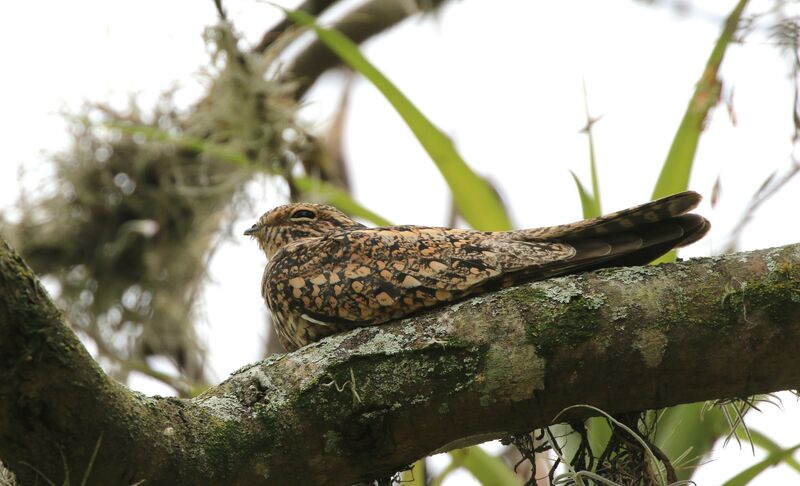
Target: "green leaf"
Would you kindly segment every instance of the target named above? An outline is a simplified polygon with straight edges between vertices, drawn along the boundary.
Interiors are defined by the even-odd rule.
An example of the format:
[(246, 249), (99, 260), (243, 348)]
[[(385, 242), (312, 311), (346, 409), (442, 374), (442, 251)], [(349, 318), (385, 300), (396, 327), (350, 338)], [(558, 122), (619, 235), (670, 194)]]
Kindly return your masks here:
[[(652, 200), (664, 197), (687, 190), (692, 167), (700, 136), (711, 108), (715, 106), (719, 100), (722, 86), (717, 76), (726, 50), (732, 40), (748, 0), (740, 0), (726, 20), (723, 30), (718, 39), (702, 73), (673, 141), (652, 194)], [(672, 251), (658, 259), (655, 263), (674, 261), (677, 253)]]
[(654, 442), (671, 460), (682, 456), (686, 458), (683, 464), (675, 464), (677, 476), (681, 480), (690, 479), (695, 471), (696, 467), (700, 465), (700, 459), (708, 454), (725, 426), (725, 420), (719, 410), (713, 409), (703, 412), (703, 403), (693, 403), (671, 407), (665, 410), (660, 417)]
[(449, 464), (441, 471), (431, 479), (428, 486), (441, 486), (446, 478), (454, 471), (461, 467), (460, 462), (456, 458), (451, 455), (451, 460)]
[(475, 446), (469, 448), (453, 450), (449, 453), (460, 465), (466, 469), (484, 486), (519, 486), (520, 481), (512, 470), (499, 458), (489, 454), (479, 447)]
[(600, 200), (600, 193), (597, 172), (596, 160), (592, 128), (597, 119), (593, 119), (590, 114), (588, 104), (588, 96), (585, 83), (584, 81), (583, 88), (585, 113), (586, 119), (586, 125), (581, 131), (587, 134), (589, 145), (590, 176), (592, 188), (591, 192), (585, 187), (574, 172), (570, 171), (579, 193), (581, 201), (583, 218), (588, 219), (600, 216), (602, 215)]
[[(763, 449), (771, 454), (779, 454), (784, 450), (776, 443), (762, 433), (750, 428), (750, 439), (752, 440), (753, 444)], [(785, 463), (800, 473), (800, 463), (790, 455), (784, 458)]]
[(570, 170), (570, 174), (571, 174), (578, 190), (581, 201), (582, 211), (583, 217), (586, 219), (592, 218), (600, 215), (599, 205), (596, 200), (588, 191), (574, 172)]
[(756, 477), (768, 468), (776, 465), (791, 457), (794, 452), (800, 449), (800, 443), (795, 446), (769, 453), (766, 458), (741, 472), (724, 483), (723, 486), (744, 486), (748, 484)]
[[(702, 402), (671, 407), (664, 411), (658, 422), (657, 433), (655, 440), (656, 445), (673, 460), (689, 451), (689, 456), (686, 461), (674, 463), (679, 479), (689, 479), (701, 463), (701, 459), (707, 455), (720, 437), (730, 433), (730, 425), (721, 409), (717, 407), (707, 408)], [(746, 432), (742, 426), (736, 429), (736, 435), (745, 440), (752, 440), (753, 444), (772, 454), (783, 452), (782, 448), (764, 435), (752, 429)], [(800, 473), (800, 463), (790, 456), (783, 459), (792, 467)]]
[(588, 104), (588, 95), (585, 82), (584, 80), (583, 84), (584, 104), (586, 120), (586, 124), (585, 131), (587, 135), (589, 144), (590, 174), (592, 186), (592, 199), (594, 204), (591, 211), (587, 214), (584, 208), (584, 218), (588, 218), (601, 216), (602, 212), (600, 200), (600, 192), (598, 178), (598, 173), (596, 163), (596, 156), (592, 129), (594, 124), (598, 120), (591, 117)]
[(406, 123), (438, 168), (451, 190), (456, 206), (463, 217), (473, 228), (481, 230), (506, 230), (511, 228), (510, 220), (500, 199), (488, 183), (472, 171), (456, 150), (452, 141), (420, 112), (416, 106), (389, 80), (362, 55), (355, 44), (340, 32), (318, 26), (313, 17), (304, 12), (283, 10), (287, 17), (298, 24), (312, 28), (323, 43), (340, 57), (343, 61), (370, 81), (386, 98)]

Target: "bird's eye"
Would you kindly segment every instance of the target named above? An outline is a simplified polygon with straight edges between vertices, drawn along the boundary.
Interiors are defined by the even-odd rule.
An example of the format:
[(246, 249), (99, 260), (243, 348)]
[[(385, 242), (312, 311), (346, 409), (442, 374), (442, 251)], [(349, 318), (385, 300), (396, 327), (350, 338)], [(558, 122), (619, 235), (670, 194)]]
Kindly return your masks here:
[(317, 216), (316, 215), (313, 211), (304, 209), (301, 209), (296, 211), (291, 215), (291, 219), (313, 219)]

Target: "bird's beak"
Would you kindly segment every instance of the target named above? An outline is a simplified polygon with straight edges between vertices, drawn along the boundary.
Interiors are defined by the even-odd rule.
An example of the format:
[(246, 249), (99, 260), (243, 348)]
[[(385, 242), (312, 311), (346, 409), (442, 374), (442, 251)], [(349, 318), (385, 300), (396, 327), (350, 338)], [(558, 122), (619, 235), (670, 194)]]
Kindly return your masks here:
[(250, 228), (244, 231), (244, 235), (249, 236), (253, 235), (257, 230), (258, 229), (257, 224), (253, 224)]

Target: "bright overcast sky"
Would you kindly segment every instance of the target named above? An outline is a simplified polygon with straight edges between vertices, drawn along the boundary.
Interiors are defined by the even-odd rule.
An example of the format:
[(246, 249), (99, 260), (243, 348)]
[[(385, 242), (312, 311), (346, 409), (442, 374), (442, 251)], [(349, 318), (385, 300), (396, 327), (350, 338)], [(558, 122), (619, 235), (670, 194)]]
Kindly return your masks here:
[[(692, 1), (688, 17), (667, 9), (630, 0), (534, 2), (523, 0), (463, 0), (450, 3), (439, 15), (409, 22), (365, 45), (366, 55), (454, 140), (469, 164), (494, 182), (509, 205), (517, 226), (542, 226), (580, 219), (579, 201), (569, 170), (588, 180), (587, 142), (578, 131), (584, 124), (582, 85), (585, 79), (592, 115), (603, 117), (594, 129), (604, 211), (609, 211), (647, 201), (684, 109), (733, 1)], [(17, 172), (20, 166), (36, 177), (46, 178), (45, 155), (63, 149), (68, 140), (59, 111), (77, 108), (84, 100), (109, 101), (123, 107), (130, 93), (137, 93), (144, 108), (174, 81), (182, 87), (178, 99), (187, 104), (201, 92), (197, 72), (208, 60), (200, 33), (216, 19), (211, 0), (122, 1), (14, 1), (0, 18), (4, 65), (0, 96), (0, 135), (5, 159), (0, 167), (0, 207), (10, 207), (18, 195)], [(722, 69), (726, 97), (734, 93), (735, 126), (723, 105), (715, 110), (700, 144), (690, 188), (708, 196), (717, 177), (722, 183), (722, 197), (714, 210), (705, 202), (700, 211), (714, 223), (710, 235), (682, 254), (697, 257), (719, 251), (750, 197), (771, 172), (787, 170), (792, 152), (792, 86), (788, 79), (789, 65), (763, 33), (754, 33), (745, 44), (731, 47)], [(359, 79), (354, 85), (344, 141), (357, 199), (393, 222), (438, 225), (445, 223), (449, 203), (446, 186), (423, 151), (375, 89)], [(204, 302), (207, 318), (201, 330), (211, 354), (213, 368), (218, 378), (259, 357), (265, 310), (258, 291), (264, 257), (252, 242), (246, 240), (225, 246), (215, 257)], [(760, 209), (741, 241), (743, 250), (800, 242), (800, 226), (794, 213), (800, 205), (799, 177)], [(748, 422), (786, 447), (794, 444), (800, 413), (793, 397), (784, 397), (787, 412), (770, 409), (748, 417)], [(231, 20), (253, 42), (278, 15), (274, 8), (260, 1), (225, 1)], [(732, 444), (697, 475), (698, 484), (717, 484), (761, 457)], [(323, 129), (341, 91), (341, 76), (333, 75), (313, 91), (303, 115), (311, 126)], [(761, 476), (757, 484), (788, 484), (797, 478), (784, 466)], [(241, 215), (240, 227), (248, 227), (260, 212), (281, 202), (272, 195), (256, 213)], [(148, 392), (166, 392), (144, 378), (131, 385)], [(761, 11), (772, 2), (753, 1), (749, 12)], [(271, 188), (257, 194), (276, 194)]]

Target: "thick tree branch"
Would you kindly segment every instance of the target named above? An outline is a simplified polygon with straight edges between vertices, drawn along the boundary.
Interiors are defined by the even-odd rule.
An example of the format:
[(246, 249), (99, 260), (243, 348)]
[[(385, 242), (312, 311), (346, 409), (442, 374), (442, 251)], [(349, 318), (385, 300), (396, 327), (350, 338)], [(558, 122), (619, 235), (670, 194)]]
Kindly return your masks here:
[[(62, 483), (66, 464), (74, 480), (81, 477), (96, 444), (101, 443), (89, 480), (95, 484), (120, 484), (146, 480), (148, 484), (345, 484), (391, 472), (433, 451), (545, 426), (566, 406), (586, 402), (614, 414), (715, 398), (744, 396), (798, 387), (800, 377), (800, 245), (652, 267), (607, 270), (536, 283), (478, 297), (432, 313), (393, 324), (354, 330), (292, 353), (249, 365), (193, 400), (141, 396), (107, 379), (75, 338), (31, 272), (6, 244), (1, 244), (0, 259), (0, 460), (31, 484), (38, 470), (54, 482)], [(571, 419), (589, 412), (577, 410)]]

